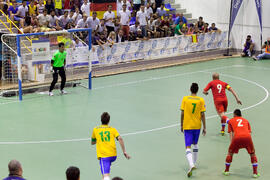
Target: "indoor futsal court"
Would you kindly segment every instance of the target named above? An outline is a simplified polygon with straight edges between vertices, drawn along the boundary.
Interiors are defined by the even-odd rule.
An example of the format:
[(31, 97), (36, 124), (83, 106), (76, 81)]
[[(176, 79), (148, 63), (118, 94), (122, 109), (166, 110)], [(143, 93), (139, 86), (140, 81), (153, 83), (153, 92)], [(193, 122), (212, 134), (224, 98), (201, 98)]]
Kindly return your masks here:
[[(270, 157), (267, 152), (270, 147), (268, 140), (270, 123), (268, 114), (270, 107), (269, 91), (270, 61), (262, 61), (256, 62), (249, 58), (229, 58), (153, 70), (141, 71), (111, 76), (102, 77), (93, 79), (93, 90), (90, 91), (80, 86), (66, 89), (68, 94), (60, 95), (57, 89), (54, 97), (38, 93), (34, 94), (24, 95), (24, 101), (20, 102), (15, 98), (1, 98), (0, 151), (1, 156), (0, 171), (2, 176), (8, 173), (7, 164), (12, 159), (18, 159), (22, 163), (25, 179), (54, 180), (64, 179), (66, 168), (72, 165), (80, 168), (82, 180), (101, 179), (99, 163), (96, 157), (96, 147), (91, 145), (90, 141), (92, 130), (95, 126), (100, 125), (100, 115), (105, 111), (109, 112), (111, 116), (110, 125), (116, 128), (124, 139), (127, 152), (131, 155), (131, 160), (126, 160), (117, 142), (118, 158), (111, 167), (111, 177), (118, 176), (128, 180), (164, 180), (187, 179), (186, 174), (188, 167), (185, 155), (184, 137), (180, 130), (180, 107), (183, 96), (190, 95), (189, 89), (192, 82), (197, 82), (200, 88), (198, 95), (205, 99), (206, 107), (206, 122), (207, 132), (206, 136), (200, 136), (199, 144), (198, 169), (193, 172), (192, 179), (209, 180), (241, 180), (252, 179), (252, 168), (247, 150), (240, 150), (239, 154), (235, 155), (231, 167), (231, 176), (222, 176), (227, 151), (230, 142), (228, 133), (224, 136), (219, 135), (220, 121), (215, 110), (211, 93), (207, 96), (202, 94), (203, 89), (212, 79), (212, 72), (220, 72), (220, 79), (228, 83), (236, 91), (242, 102), (242, 106), (237, 104), (231, 93), (227, 93), (229, 103), (227, 115), (231, 118), (234, 108), (241, 108), (243, 117), (250, 121), (252, 132), (252, 136), (258, 160), (258, 170), (261, 175), (260, 180), (270, 179)], [(80, 82), (85, 84), (87, 79)]]

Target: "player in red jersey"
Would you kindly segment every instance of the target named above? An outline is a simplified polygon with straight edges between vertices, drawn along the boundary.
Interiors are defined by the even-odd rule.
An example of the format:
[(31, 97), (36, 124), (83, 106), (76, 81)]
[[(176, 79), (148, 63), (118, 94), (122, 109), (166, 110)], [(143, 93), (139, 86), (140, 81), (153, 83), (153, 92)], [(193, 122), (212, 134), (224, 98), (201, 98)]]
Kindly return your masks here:
[(211, 89), (213, 94), (214, 102), (216, 109), (217, 112), (221, 119), (221, 126), (222, 124), (221, 134), (224, 135), (226, 122), (225, 113), (227, 111), (227, 107), (228, 103), (226, 93), (226, 89), (230, 91), (234, 96), (238, 104), (242, 104), (234, 90), (225, 82), (219, 80), (219, 74), (217, 73), (213, 73), (212, 77), (213, 79), (204, 89), (203, 93), (206, 95), (208, 95), (208, 90)]
[(238, 153), (239, 149), (245, 148), (250, 155), (251, 161), (253, 168), (253, 177), (256, 178), (260, 176), (258, 172), (257, 171), (257, 166), (258, 166), (257, 162), (257, 158), (255, 154), (255, 151), (253, 143), (251, 136), (251, 128), (249, 122), (245, 119), (241, 117), (242, 115), (240, 110), (236, 109), (234, 112), (234, 118), (230, 119), (228, 122), (228, 133), (230, 133), (231, 143), (229, 147), (228, 154), (226, 158), (226, 164), (225, 162), (226, 167), (225, 171), (223, 173), (225, 176), (229, 175), (229, 171), (230, 165), (232, 161), (233, 155), (234, 153)]

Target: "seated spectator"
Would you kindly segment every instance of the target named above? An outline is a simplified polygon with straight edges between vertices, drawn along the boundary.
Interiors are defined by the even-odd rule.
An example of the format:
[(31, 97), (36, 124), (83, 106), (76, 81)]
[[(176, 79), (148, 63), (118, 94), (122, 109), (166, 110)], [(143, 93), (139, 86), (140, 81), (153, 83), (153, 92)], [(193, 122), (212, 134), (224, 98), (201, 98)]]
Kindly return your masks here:
[(175, 36), (181, 35), (185, 35), (184, 34), (182, 31), (183, 26), (185, 26), (183, 23), (183, 21), (178, 22), (180, 23), (175, 27), (175, 33), (174, 31)]
[(97, 13), (95, 10), (92, 14), (92, 17), (89, 17), (89, 21), (91, 22), (90, 27), (92, 30), (96, 30), (98, 26), (100, 23), (100, 21), (97, 17)]
[(157, 9), (157, 13), (159, 17), (162, 17), (167, 14), (166, 10), (164, 8), (164, 4), (160, 4), (162, 5), (158, 8)]
[(80, 180), (80, 172), (79, 168), (72, 166), (70, 166), (66, 171), (66, 179), (69, 180)]
[(74, 27), (75, 27), (75, 20), (74, 22), (73, 17), (75, 12), (75, 9), (70, 11), (68, 16), (69, 18), (69, 22), (67, 23), (71, 23), (71, 26)]
[(187, 35), (190, 35), (194, 34), (194, 30), (195, 30), (194, 24), (190, 24), (190, 27), (188, 29)]
[(37, 20), (37, 15), (35, 14), (34, 13), (31, 17), (31, 25), (33, 28), (33, 32), (40, 32), (41, 30), (39, 26), (38, 19)]
[(105, 20), (103, 19), (101, 19), (100, 23), (97, 28), (96, 31), (100, 33), (101, 32), (108, 32), (106, 27), (105, 24)]
[(209, 31), (209, 27), (208, 29), (209, 25), (208, 23), (204, 23), (202, 30), (203, 33), (208, 33)]
[(158, 38), (160, 36), (160, 32), (157, 32), (157, 29), (155, 25), (154, 19), (152, 16), (148, 22), (148, 28), (147, 26), (148, 34), (148, 38)]
[(44, 9), (45, 9), (44, 2), (44, 0), (39, 0), (37, 6), (37, 12), (38, 14), (42, 14)]
[(114, 22), (114, 31), (117, 32), (120, 30), (121, 26), (120, 22), (120, 18), (116, 18)]
[(246, 41), (244, 45), (244, 49), (241, 55), (243, 57), (249, 56), (250, 58), (254, 53), (254, 44), (251, 39), (251, 35), (248, 35), (246, 39)]
[(166, 37), (170, 37), (171, 35), (170, 23), (168, 17), (169, 16), (165, 16), (163, 20), (161, 22), (161, 27), (164, 32), (164, 36)]
[(83, 47), (84, 46), (83, 43), (78, 39), (80, 38), (74, 37), (73, 43), (73, 47), (77, 48), (78, 47)]
[(55, 10), (52, 10), (51, 13), (49, 23), (49, 27), (53, 29), (59, 30), (63, 30), (62, 29), (59, 25), (59, 21), (56, 15), (56, 14)]
[(11, 20), (14, 21), (20, 21), (20, 17), (18, 17), (16, 16), (18, 9), (16, 0), (12, 0), (12, 5), (9, 6), (8, 10), (8, 14)]
[(135, 37), (136, 37), (136, 40), (145, 40), (145, 38), (142, 33), (142, 30), (140, 29), (138, 29), (137, 33)]
[(196, 24), (196, 26), (200, 29), (198, 30), (202, 30), (204, 24), (203, 17), (199, 17), (199, 20)]
[(64, 30), (66, 26), (69, 21), (68, 12), (69, 11), (65, 11), (64, 14), (65, 15), (62, 15), (59, 19), (59, 24)]
[(50, 29), (49, 27), (50, 17), (47, 13), (47, 11), (45, 8), (43, 11), (43, 14), (39, 14), (37, 17), (40, 29), (41, 29), (41, 32), (53, 31), (55, 29)]
[(22, 175), (23, 173), (22, 167), (19, 161), (15, 160), (11, 160), (8, 165), (9, 173), (8, 177), (7, 177), (2, 180), (25, 180)]
[(124, 33), (122, 29), (120, 29), (116, 37), (116, 43), (123, 42), (126, 40), (125, 35), (124, 37)]
[(68, 21), (68, 22), (65, 27), (66, 30), (71, 29), (75, 28), (74, 27), (74, 23), (73, 25), (72, 21)]
[(129, 38), (130, 36), (129, 40), (134, 41), (136, 40), (136, 36), (138, 31), (140, 28), (140, 24), (137, 20), (135, 23), (135, 24), (130, 26), (130, 33)]
[(82, 19), (79, 20), (76, 26), (76, 28), (87, 28), (89, 24), (87, 23), (89, 23), (88, 19), (88, 15), (87, 17), (86, 13), (84, 13)]
[(162, 28), (161, 27), (161, 17), (158, 17), (158, 15), (154, 15), (154, 16), (156, 19), (154, 21), (155, 27), (156, 25), (156, 30), (159, 34), (159, 37), (164, 37), (164, 32)]
[(153, 11), (153, 14), (157, 13), (157, 9), (158, 7), (155, 2), (151, 4), (153, 5), (151, 6)]
[(216, 27), (215, 23), (212, 23), (210, 28), (209, 29), (210, 32), (222, 32)]
[(48, 14), (51, 14), (51, 11), (55, 9), (54, 6), (53, 2), (51, 1), (53, 0), (47, 0), (46, 2), (45, 9), (46, 9)]
[(82, 20), (82, 15), (80, 13), (79, 7), (76, 7), (75, 10), (75, 12), (72, 18), (73, 19), (75, 24), (77, 25), (78, 22), (81, 18)]
[(194, 34), (200, 34), (201, 32), (201, 31), (197, 25), (196, 25), (194, 29), (193, 35)]
[(265, 52), (261, 54), (259, 54), (256, 58), (254, 55), (253, 59), (256, 61), (264, 59), (270, 59), (270, 38), (268, 38), (266, 42), (265, 40), (264, 46), (263, 44), (262, 49), (265, 49)]
[(181, 30), (184, 35), (187, 35), (188, 31), (188, 26), (184, 25), (186, 26), (183, 26)]
[(177, 25), (178, 25), (180, 21), (182, 21), (184, 22), (182, 23), (187, 25), (187, 20), (183, 15), (183, 13), (179, 13), (181, 14), (176, 14), (176, 19), (175, 17), (174, 24)]
[(113, 32), (110, 32), (108, 37), (107, 40), (107, 41), (111, 47), (116, 41), (116, 36), (115, 32), (111, 31)]
[(90, 15), (90, 9), (91, 3), (87, 1), (89, 0), (83, 0), (83, 3), (81, 7), (81, 12), (84, 13), (89, 17)]
[(111, 180), (123, 180), (123, 179), (119, 177), (115, 177)]
[(20, 24), (21, 28), (24, 28), (24, 19), (26, 16), (28, 12), (28, 7), (26, 6), (27, 0), (23, 0), (22, 3), (21, 7), (20, 5), (17, 12), (14, 16), (14, 20), (16, 19), (20, 21)]
[(95, 45), (99, 45), (103, 50), (105, 50), (103, 45), (106, 44), (107, 40), (105, 35), (102, 31), (102, 33), (95, 33), (94, 40), (93, 44)]
[(30, 0), (30, 3), (28, 7), (29, 12), (29, 16), (32, 16), (33, 14), (37, 14), (37, 8), (35, 4), (35, 0)]

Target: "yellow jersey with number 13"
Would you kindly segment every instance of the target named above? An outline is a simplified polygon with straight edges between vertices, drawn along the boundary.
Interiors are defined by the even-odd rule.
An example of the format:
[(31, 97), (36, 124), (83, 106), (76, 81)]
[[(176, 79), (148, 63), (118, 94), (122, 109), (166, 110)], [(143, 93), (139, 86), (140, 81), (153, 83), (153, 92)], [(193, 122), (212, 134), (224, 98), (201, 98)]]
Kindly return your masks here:
[(183, 129), (185, 130), (200, 129), (201, 127), (201, 113), (206, 111), (204, 99), (198, 96), (184, 96), (181, 106), (181, 110), (184, 111)]
[(95, 127), (93, 130), (92, 137), (92, 141), (96, 141), (96, 150), (98, 159), (101, 158), (108, 157), (117, 156), (117, 154), (115, 140), (119, 135), (118, 131), (114, 128), (110, 126), (106, 125), (100, 125), (102, 126)]

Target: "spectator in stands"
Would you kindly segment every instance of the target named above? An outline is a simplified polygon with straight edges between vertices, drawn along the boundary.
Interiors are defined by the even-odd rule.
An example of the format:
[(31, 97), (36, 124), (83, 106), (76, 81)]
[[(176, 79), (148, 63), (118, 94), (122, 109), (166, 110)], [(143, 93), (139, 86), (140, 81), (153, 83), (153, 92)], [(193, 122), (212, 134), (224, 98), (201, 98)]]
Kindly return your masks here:
[(175, 33), (174, 31), (175, 36), (181, 35), (185, 35), (184, 34), (182, 31), (183, 25), (184, 27), (183, 21), (178, 22), (180, 23), (175, 27)]
[(82, 20), (82, 15), (80, 14), (79, 7), (76, 7), (75, 10), (75, 12), (72, 18), (73, 19), (75, 24), (77, 25), (78, 22), (81, 18)]
[(121, 26), (120, 22), (120, 18), (117, 17), (114, 22), (115, 28), (114, 26), (114, 31), (117, 32), (120, 30)]
[(145, 38), (142, 33), (142, 30), (140, 29), (138, 29), (136, 36), (136, 40), (144, 40)]
[(148, 29), (147, 27), (148, 33), (148, 38), (156, 38), (160, 36), (160, 35), (159, 31), (158, 33), (155, 25), (154, 19), (155, 18), (151, 17), (148, 23)]
[(188, 31), (188, 26), (186, 24), (184, 27), (183, 25), (181, 32), (182, 30), (183, 35), (187, 35)]
[(115, 177), (111, 180), (124, 180), (120, 177)]
[(116, 35), (114, 31), (112, 31), (111, 33), (110, 31), (109, 37), (108, 35), (107, 41), (111, 47), (116, 41)]
[(33, 14), (37, 14), (37, 8), (35, 4), (35, 1), (34, 0), (30, 0), (30, 3), (28, 7), (29, 11), (29, 15), (32, 16)]
[(178, 25), (180, 21), (182, 21), (184, 25), (185, 23), (187, 26), (187, 20), (183, 15), (183, 13), (179, 13), (181, 14), (176, 14), (176, 17), (174, 23), (176, 25)]
[(164, 36), (167, 37), (169, 37), (171, 34), (170, 27), (170, 23), (168, 17), (169, 16), (165, 16), (163, 20), (161, 21), (161, 25), (160, 26), (163, 32), (164, 32)]
[(215, 23), (212, 23), (210, 28), (209, 29), (210, 32), (222, 32), (216, 27)]
[(102, 45), (106, 44), (107, 40), (105, 35), (102, 31), (100, 34), (96, 33), (95, 34), (94, 39), (94, 43), (93, 41), (94, 45), (99, 45), (104, 51), (104, 46)]
[(208, 23), (204, 23), (204, 25), (202, 29), (203, 34), (204, 33), (208, 33), (209, 31), (209, 27), (208, 29), (209, 25)]
[(98, 26), (96, 31), (100, 33), (101, 32), (106, 32), (107, 33), (108, 32), (106, 27), (105, 24), (105, 20), (103, 19), (101, 19), (100, 24)]
[(121, 10), (122, 12), (122, 0), (117, 0), (117, 15), (118, 17)]
[(39, 14), (37, 17), (39, 25), (39, 28), (40, 26), (42, 32), (45, 32), (54, 30), (55, 29), (50, 29), (49, 27), (50, 17), (47, 13), (47, 11), (45, 8), (43, 11), (43, 14)]
[(152, 7), (153, 13), (154, 15), (157, 11), (157, 7), (158, 8), (155, 2), (154, 2), (151, 7)]
[(17, 16), (16, 16), (18, 9), (16, 0), (12, 0), (12, 5), (9, 6), (8, 10), (8, 14), (11, 20), (14, 21), (18, 21), (19, 22), (21, 18)]
[[(62, 8), (63, 10), (62, 3), (63, 3), (62, 0), (54, 0), (55, 10), (56, 14), (58, 17), (62, 15), (63, 13)], [(42, 1), (44, 0), (40, 0), (38, 1)]]
[(54, 5), (52, 1), (53, 0), (47, 0), (46, 2), (45, 9), (47, 9), (47, 13), (50, 14), (51, 14), (51, 11), (55, 9), (54, 6)]
[(244, 45), (244, 49), (241, 55), (243, 57), (249, 56), (250, 58), (254, 53), (254, 43), (252, 42), (251, 35), (248, 35), (246, 39), (246, 41)]
[(125, 3), (126, 5), (127, 10), (132, 10), (131, 3), (127, 0), (122, 0), (121, 5), (122, 3), (122, 8)]
[(90, 28), (93, 30), (96, 30), (98, 26), (100, 23), (100, 21), (97, 17), (97, 13), (95, 10), (92, 14), (92, 17), (89, 17), (89, 21), (91, 22), (88, 22), (92, 24), (90, 24)]
[(69, 180), (80, 180), (80, 172), (79, 168), (72, 166), (70, 166), (66, 171), (66, 179)]
[(75, 27), (75, 20), (74, 22), (73, 18), (75, 11), (75, 9), (71, 9), (73, 10), (70, 10), (68, 17), (69, 18), (69, 22), (67, 23), (70, 23), (72, 27)]
[(199, 20), (196, 24), (196, 26), (200, 29), (198, 30), (202, 30), (204, 24), (203, 17), (199, 17)]
[(137, 20), (135, 23), (135, 24), (130, 26), (130, 36), (129, 40), (133, 41), (136, 40), (137, 33), (140, 28), (140, 24)]
[(116, 43), (123, 42), (126, 40), (125, 35), (124, 37), (124, 33), (122, 29), (120, 29), (116, 37)]
[(140, 8), (142, 4), (142, 1), (140, 0), (133, 0), (133, 10), (137, 12)]
[(33, 28), (33, 32), (40, 32), (41, 31), (39, 25), (37, 17), (36, 13), (35, 15), (34, 13), (31, 17), (31, 25)]
[(74, 0), (65, 0), (64, 3), (64, 10), (66, 10), (71, 11), (71, 10), (75, 11), (75, 9)]
[(79, 20), (76, 26), (76, 28), (87, 28), (89, 24), (88, 23), (88, 17), (86, 13), (84, 13), (82, 19)]
[(17, 12), (14, 16), (14, 20), (16, 15), (16, 19), (20, 19), (20, 22), (21, 28), (24, 28), (24, 19), (28, 13), (28, 7), (26, 6), (27, 0), (23, 0), (22, 3), (21, 7), (20, 5)]
[(131, 14), (129, 10), (127, 10), (127, 5), (125, 4), (123, 4), (123, 9), (124, 10), (120, 11), (119, 16), (120, 14), (120, 20), (121, 28), (123, 31), (124, 35), (128, 40), (129, 34), (129, 23), (131, 19)]
[(156, 5), (157, 7), (161, 7), (163, 3), (163, 0), (155, 0)]
[(74, 37), (73, 44), (74, 49), (75, 48), (79, 47), (83, 47), (84, 46), (82, 42), (78, 39), (80, 38)]
[(66, 26), (69, 21), (68, 12), (69, 11), (65, 11), (64, 14), (65, 15), (62, 15), (59, 19), (59, 24), (64, 30)]
[(45, 7), (44, 5), (44, 1), (43, 0), (39, 0), (37, 6), (37, 14), (42, 14)]
[(259, 54), (256, 58), (254, 55), (253, 59), (256, 61), (264, 59), (270, 59), (270, 38), (268, 38), (266, 42), (265, 40), (264, 46), (263, 44), (262, 49), (265, 49), (265, 52), (261, 54)]
[(167, 13), (165, 9), (164, 8), (164, 4), (160, 4), (162, 5), (158, 8), (157, 9), (157, 13), (159, 17), (162, 17), (166, 15)]
[(190, 26), (188, 30), (187, 35), (190, 35), (194, 34), (195, 27), (194, 24), (190, 24)]
[(108, 34), (112, 31), (114, 31), (114, 27), (115, 27), (114, 23), (115, 15), (113, 11), (112, 13), (112, 5), (108, 5), (108, 11), (105, 12), (103, 16), (103, 18), (105, 21), (106, 29), (107, 27)]
[(90, 14), (90, 9), (91, 3), (87, 1), (89, 0), (83, 0), (83, 6), (82, 4), (81, 9), (82, 13), (86, 13), (86, 14), (89, 18)]
[(146, 37), (147, 35), (147, 25), (148, 21), (147, 14), (145, 11), (145, 6), (143, 5), (141, 5), (140, 11), (138, 11), (136, 16), (137, 18), (137, 20), (140, 24), (140, 29), (141, 27), (143, 37)]
[(51, 13), (49, 23), (49, 27), (53, 29), (59, 30), (63, 30), (62, 29), (59, 25), (59, 21), (55, 13), (55, 12), (54, 8), (52, 11), (51, 9)]
[(196, 25), (194, 29), (193, 34), (197, 34), (201, 33), (201, 31), (197, 25)]
[(146, 8), (145, 6), (145, 11), (147, 14), (147, 18), (150, 19), (151, 18), (153, 14), (153, 10), (151, 6), (150, 7), (150, 3), (147, 3)]
[(9, 173), (8, 177), (7, 177), (2, 180), (25, 180), (22, 175), (23, 173), (22, 167), (19, 161), (15, 160), (11, 160), (8, 165)]

